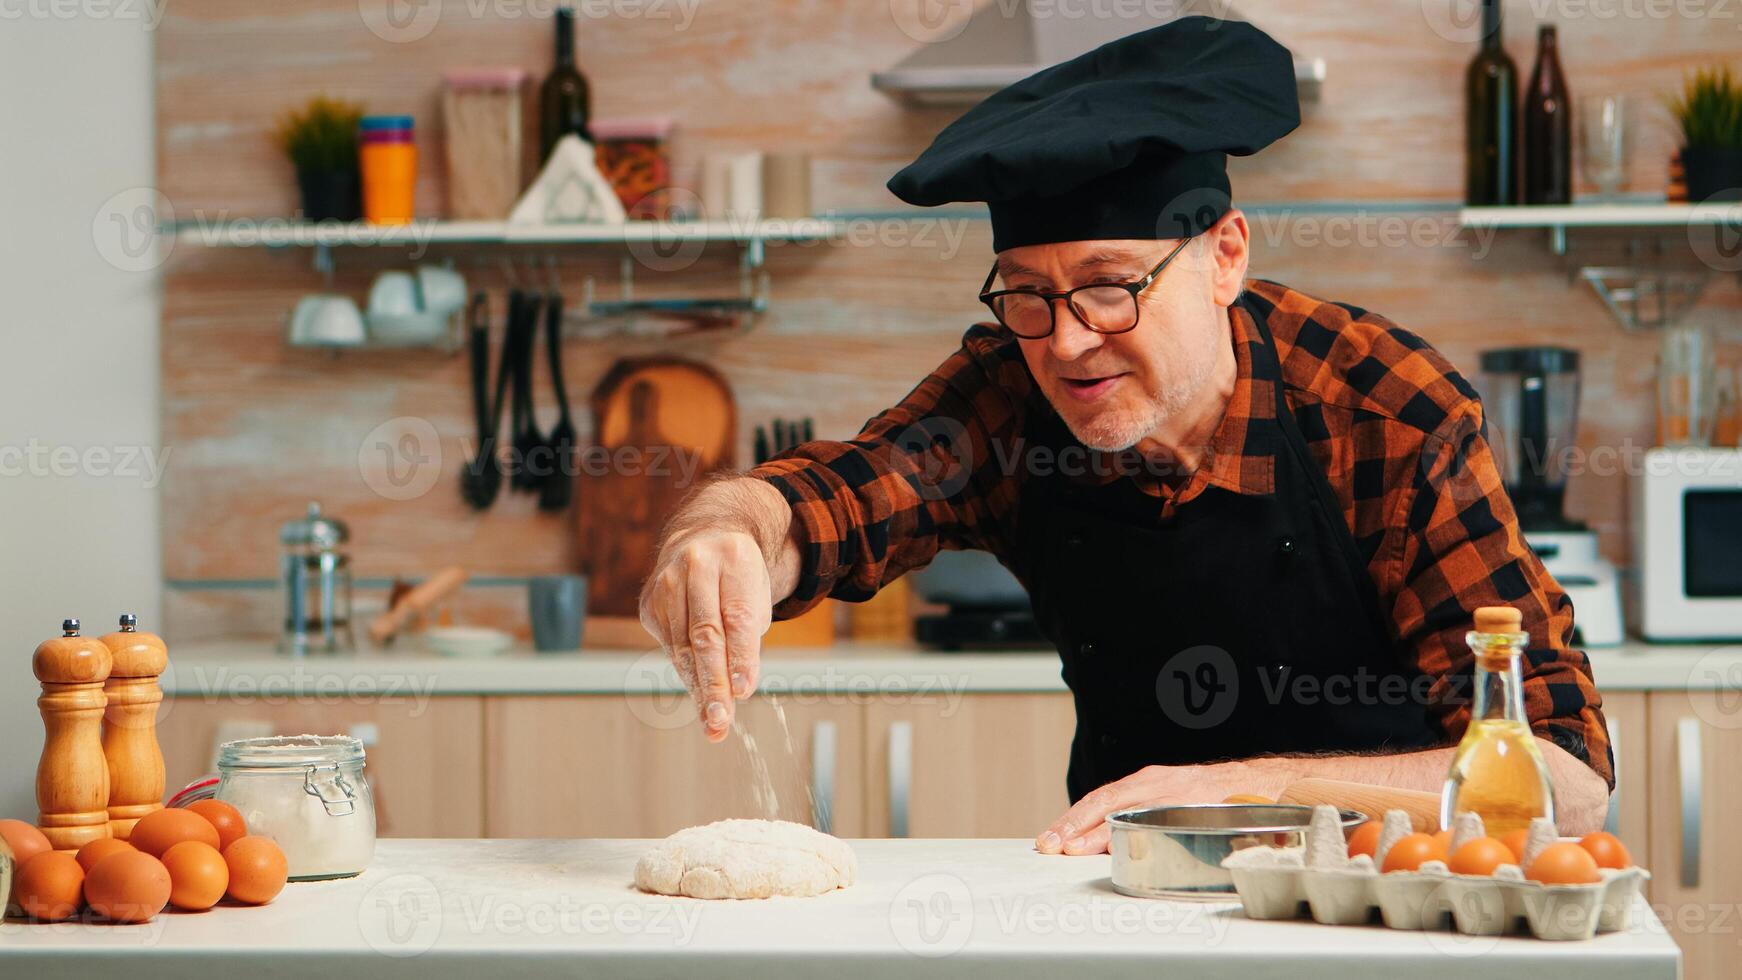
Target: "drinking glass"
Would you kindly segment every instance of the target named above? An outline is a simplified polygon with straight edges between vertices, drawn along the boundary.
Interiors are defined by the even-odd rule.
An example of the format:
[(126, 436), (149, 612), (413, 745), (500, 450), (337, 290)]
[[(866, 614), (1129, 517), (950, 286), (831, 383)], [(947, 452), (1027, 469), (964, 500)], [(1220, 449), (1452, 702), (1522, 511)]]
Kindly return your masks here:
[(1717, 410), (1715, 351), (1710, 333), (1701, 327), (1677, 326), (1664, 329), (1660, 349), (1659, 372), (1659, 442), (1668, 447), (1702, 447), (1711, 445)]
[(1626, 152), (1624, 99), (1617, 95), (1598, 95), (1581, 98), (1577, 118), (1580, 163), (1586, 180), (1597, 187), (1599, 200), (1610, 201), (1617, 199), (1626, 174)]

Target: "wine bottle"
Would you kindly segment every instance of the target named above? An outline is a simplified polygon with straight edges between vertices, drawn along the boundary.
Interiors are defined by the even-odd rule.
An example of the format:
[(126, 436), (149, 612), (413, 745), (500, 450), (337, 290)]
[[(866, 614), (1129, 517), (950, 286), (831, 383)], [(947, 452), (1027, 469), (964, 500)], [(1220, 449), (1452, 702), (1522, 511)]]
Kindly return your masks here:
[(1524, 96), (1523, 127), (1523, 196), (1525, 204), (1570, 204), (1572, 199), (1571, 140), (1571, 109), (1567, 87), (1558, 57), (1556, 27), (1544, 24), (1539, 30), (1537, 60)]
[(1516, 128), (1517, 70), (1503, 46), (1500, 0), (1483, 0), (1481, 48), (1469, 65), (1466, 78), (1467, 143), (1466, 148), (1467, 203), (1471, 205), (1509, 205), (1517, 202)]
[(556, 143), (564, 136), (572, 133), (590, 142), (590, 85), (577, 66), (574, 51), (574, 13), (571, 7), (559, 7), (555, 14), (556, 36), (556, 54), (555, 65), (542, 84), (540, 96), (541, 126), (541, 161), (547, 160)]

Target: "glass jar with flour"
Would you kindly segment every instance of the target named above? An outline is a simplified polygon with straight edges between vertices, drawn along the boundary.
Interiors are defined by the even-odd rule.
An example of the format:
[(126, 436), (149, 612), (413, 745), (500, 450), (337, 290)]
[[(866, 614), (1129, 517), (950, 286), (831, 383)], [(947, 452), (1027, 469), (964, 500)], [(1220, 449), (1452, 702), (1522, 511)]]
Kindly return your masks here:
[(243, 739), (220, 745), (218, 763), (220, 782), (215, 797), (238, 808), (251, 834), (272, 837), (286, 854), (290, 881), (349, 877), (362, 872), (372, 858), (376, 837), (376, 817), (372, 795), (364, 773), (364, 749), (360, 740), (347, 736), (298, 735)]

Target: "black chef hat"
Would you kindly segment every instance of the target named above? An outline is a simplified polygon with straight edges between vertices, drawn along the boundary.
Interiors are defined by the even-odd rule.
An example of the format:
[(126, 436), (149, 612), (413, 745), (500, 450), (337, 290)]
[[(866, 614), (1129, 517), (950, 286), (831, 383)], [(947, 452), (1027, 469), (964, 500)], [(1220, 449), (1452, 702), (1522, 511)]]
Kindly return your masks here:
[(1252, 154), (1295, 129), (1300, 122), (1297, 85), (1290, 51), (1247, 23), (1191, 15), (1120, 39), (1001, 89), (945, 128), (918, 158), (894, 176), (887, 185), (898, 198), (921, 207), (968, 201), (988, 201), (995, 252), (1028, 244), (1100, 239), (1168, 239), (1196, 234), (1213, 224), (1231, 206), (1225, 156)]

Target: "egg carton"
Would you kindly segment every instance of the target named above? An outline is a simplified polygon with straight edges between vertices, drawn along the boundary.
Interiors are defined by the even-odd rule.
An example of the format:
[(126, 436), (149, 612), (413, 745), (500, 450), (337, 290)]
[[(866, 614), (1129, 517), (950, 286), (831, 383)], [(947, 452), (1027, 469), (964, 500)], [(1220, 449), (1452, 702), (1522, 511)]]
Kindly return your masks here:
[[(1460, 933), (1481, 937), (1527, 933), (1541, 940), (1576, 941), (1630, 928), (1632, 910), (1650, 873), (1641, 868), (1599, 869), (1600, 882), (1580, 885), (1550, 885), (1526, 880), (1517, 865), (1500, 865), (1492, 876), (1453, 875), (1442, 861), (1427, 861), (1416, 871), (1378, 872), (1389, 845), (1408, 832), (1408, 816), (1399, 811), (1388, 814), (1375, 859), (1364, 855), (1348, 858), (1335, 808), (1323, 807), (1325, 820), (1317, 812), (1305, 847), (1256, 847), (1238, 851), (1224, 860), (1248, 918), (1271, 920), (1295, 919), (1306, 915), (1325, 925), (1364, 925), (1378, 917), (1388, 928), (1414, 930), (1442, 929), (1448, 921)], [(1533, 828), (1525, 860), (1557, 838), (1548, 820)], [(1473, 836), (1483, 836), (1479, 820), (1472, 826), (1461, 820), (1452, 848)]]

